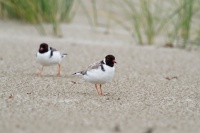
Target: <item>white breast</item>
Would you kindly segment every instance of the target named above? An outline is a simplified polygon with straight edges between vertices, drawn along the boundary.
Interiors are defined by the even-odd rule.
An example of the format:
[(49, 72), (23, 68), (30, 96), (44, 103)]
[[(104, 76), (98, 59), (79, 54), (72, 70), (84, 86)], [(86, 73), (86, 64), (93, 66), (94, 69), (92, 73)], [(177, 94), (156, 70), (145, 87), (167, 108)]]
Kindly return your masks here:
[(58, 64), (61, 62), (62, 58), (62, 57), (59, 51), (55, 51), (54, 50), (53, 55), (50, 59), (50, 50), (47, 52), (42, 54), (38, 52), (37, 53), (37, 59), (36, 57), (37, 62), (44, 66), (48, 66)]
[(106, 71), (102, 71), (100, 66), (98, 69), (93, 69), (89, 71), (87, 71), (87, 74), (82, 76), (84, 77), (83, 78), (87, 81), (94, 84), (103, 84), (111, 81), (114, 75), (115, 69), (116, 68), (108, 66), (104, 64), (103, 65), (103, 66), (105, 70)]

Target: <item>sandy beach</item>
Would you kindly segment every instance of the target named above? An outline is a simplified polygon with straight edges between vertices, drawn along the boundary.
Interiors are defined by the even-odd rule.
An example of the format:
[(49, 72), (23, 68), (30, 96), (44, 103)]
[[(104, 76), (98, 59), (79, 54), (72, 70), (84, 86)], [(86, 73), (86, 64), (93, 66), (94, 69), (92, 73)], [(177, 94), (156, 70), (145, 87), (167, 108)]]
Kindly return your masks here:
[[(134, 45), (130, 38), (126, 33), (116, 31), (111, 34), (106, 34), (105, 30), (99, 30), (95, 32), (91, 31), (88, 25), (82, 25), (75, 23), (68, 25), (62, 25), (63, 37), (59, 38), (48, 36), (40, 36), (38, 32), (34, 26), (29, 25), (17, 22), (5, 21), (0, 21), (0, 86), (0, 133), (37, 133), (41, 132), (56, 133), (67, 133), (71, 132), (76, 133), (113, 133), (117, 132), (144, 133), (200, 133), (200, 55), (199, 51), (190, 51), (174, 48), (166, 48), (159, 46), (142, 46)], [(89, 64), (104, 58), (107, 54), (111, 54), (115, 55), (117, 63), (115, 66), (116, 70), (114, 78), (110, 83), (103, 85), (103, 91), (106, 96), (98, 96), (93, 84), (88, 83), (79, 77), (70, 75), (75, 72), (86, 68)], [(40, 43), (47, 42), (53, 47), (64, 53), (69, 53), (61, 64), (61, 77), (56, 76), (58, 66), (46, 67), (40, 77), (36, 76), (36, 72), (40, 69), (40, 65), (36, 63), (36, 53)]]

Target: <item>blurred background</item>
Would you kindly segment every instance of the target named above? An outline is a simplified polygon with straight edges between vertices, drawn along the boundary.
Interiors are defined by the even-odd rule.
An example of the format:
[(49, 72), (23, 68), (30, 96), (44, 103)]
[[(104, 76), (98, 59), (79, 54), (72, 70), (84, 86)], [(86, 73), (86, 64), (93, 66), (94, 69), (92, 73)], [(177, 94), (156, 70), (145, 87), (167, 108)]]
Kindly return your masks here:
[[(0, 0), (0, 133), (31, 133), (40, 131), (49, 133), (66, 132), (88, 133), (89, 131), (95, 133), (122, 133), (126, 132), (143, 133), (199, 133), (200, 129), (200, 57), (200, 0)], [(98, 98), (94, 85), (86, 82), (79, 77), (71, 76), (74, 72), (81, 70), (85, 70), (89, 64), (102, 59), (109, 54), (113, 54), (116, 58), (116, 72), (112, 81), (108, 84), (103, 85), (103, 92), (108, 95)], [(40, 78), (35, 75), (41, 68), (40, 64), (36, 63), (36, 55), (39, 45), (44, 42), (63, 53), (68, 54), (61, 64), (61, 77), (55, 77), (58, 69), (57, 65), (45, 68)]]
[(196, 46), (200, 45), (200, 28), (199, 24), (200, 20), (200, 0), (170, 0), (166, 1), (156, 0), (27, 0), (0, 0), (0, 19), (5, 20), (21, 22), (34, 25), (39, 33), (47, 36), (52, 35), (56, 37), (64, 37), (62, 25), (69, 24), (77, 24), (75, 23), (89, 25), (91, 32), (103, 32), (105, 35), (117, 33), (127, 35), (131, 43), (131, 44), (146, 45), (153, 45), (157, 44), (169, 47), (177, 47), (184, 48), (188, 46)]

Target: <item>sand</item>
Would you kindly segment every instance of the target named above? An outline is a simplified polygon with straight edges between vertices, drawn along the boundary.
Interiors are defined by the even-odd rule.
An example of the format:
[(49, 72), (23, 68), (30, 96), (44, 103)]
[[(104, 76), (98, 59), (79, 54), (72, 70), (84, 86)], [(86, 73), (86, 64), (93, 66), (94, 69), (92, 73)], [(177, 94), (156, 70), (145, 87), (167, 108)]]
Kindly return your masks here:
[[(58, 38), (51, 36), (40, 36), (35, 27), (23, 23), (7, 21), (0, 21), (0, 125), (0, 133), (37, 133), (41, 132), (56, 133), (66, 133), (70, 132), (79, 133), (110, 133), (119, 132), (123, 133), (127, 132), (134, 133), (196, 133), (200, 132), (200, 53), (197, 51), (190, 51), (174, 48), (166, 48), (158, 46), (143, 46), (133, 45), (129, 36), (125, 33), (119, 30), (107, 35), (103, 28), (95, 32), (91, 31), (89, 26), (75, 23), (68, 25), (62, 25), (63, 33), (63, 38)], [(79, 77), (70, 75), (75, 72), (86, 68), (89, 64), (104, 58), (107, 54), (111, 54), (115, 55), (117, 63), (115, 66), (116, 72), (114, 79), (110, 83), (103, 85), (103, 91), (106, 96), (98, 96), (93, 84), (88, 83)], [(40, 65), (36, 63), (36, 52), (40, 43), (47, 42), (53, 47), (68, 55), (61, 64), (61, 77), (56, 76), (58, 66), (46, 67), (40, 77), (36, 77), (36, 72), (40, 69)]]

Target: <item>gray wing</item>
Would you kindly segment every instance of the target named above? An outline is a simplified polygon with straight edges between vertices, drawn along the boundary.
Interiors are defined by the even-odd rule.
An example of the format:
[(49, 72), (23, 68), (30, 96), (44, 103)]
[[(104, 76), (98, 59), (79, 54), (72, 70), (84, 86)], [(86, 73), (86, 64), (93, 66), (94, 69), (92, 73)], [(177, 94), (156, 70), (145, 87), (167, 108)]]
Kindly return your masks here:
[(89, 65), (87, 69), (79, 72), (80, 73), (83, 75), (85, 75), (87, 72), (88, 71), (95, 69), (97, 69), (102, 66), (102, 61), (97, 61), (99, 62), (96, 62), (92, 64)]
[(87, 69), (87, 71), (94, 69), (98, 69), (101, 65), (101, 61), (97, 61), (99, 62), (96, 62), (92, 64), (89, 65)]

